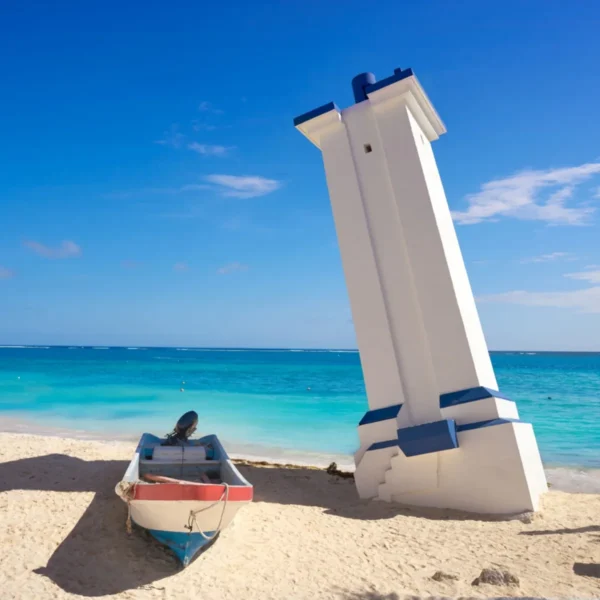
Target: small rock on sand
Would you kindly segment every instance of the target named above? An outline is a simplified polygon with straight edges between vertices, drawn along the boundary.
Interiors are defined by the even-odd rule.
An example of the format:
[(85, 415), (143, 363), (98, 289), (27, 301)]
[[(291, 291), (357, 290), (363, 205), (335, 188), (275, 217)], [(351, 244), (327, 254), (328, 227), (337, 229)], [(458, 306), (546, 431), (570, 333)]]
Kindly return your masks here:
[(519, 586), (520, 582), (518, 577), (507, 570), (495, 568), (484, 568), (479, 576), (472, 583), (473, 586), (477, 586), (481, 584), (487, 584), (501, 586), (505, 586), (514, 585)]
[(459, 577), (455, 575), (442, 571), (436, 571), (432, 577), (432, 579), (439, 582), (446, 581), (455, 581), (459, 579)]
[(521, 515), (519, 519), (522, 523), (526, 524), (530, 524), (534, 522), (538, 517), (539, 516), (532, 512), (526, 512)]

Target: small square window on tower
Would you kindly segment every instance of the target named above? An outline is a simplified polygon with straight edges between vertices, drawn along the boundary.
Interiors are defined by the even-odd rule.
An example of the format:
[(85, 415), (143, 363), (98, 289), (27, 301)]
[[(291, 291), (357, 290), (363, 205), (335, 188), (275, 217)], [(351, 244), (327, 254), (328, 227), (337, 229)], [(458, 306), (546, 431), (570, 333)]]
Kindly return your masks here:
[(369, 144), (364, 144), (364, 152), (367, 153), (371, 153), (372, 151), (372, 146)]

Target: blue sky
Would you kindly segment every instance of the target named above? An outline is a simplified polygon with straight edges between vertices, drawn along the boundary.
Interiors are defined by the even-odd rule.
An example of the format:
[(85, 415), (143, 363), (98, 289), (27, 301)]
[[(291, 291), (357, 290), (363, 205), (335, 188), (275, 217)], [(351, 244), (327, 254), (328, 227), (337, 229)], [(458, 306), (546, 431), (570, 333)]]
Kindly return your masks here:
[(598, 57), (600, 53), (600, 5), (592, 0), (573, 3), (533, 0), (529, 2), (347, 2), (333, 10), (316, 1), (269, 3), (201, 3), (193, 2), (11, 3), (3, 7), (0, 22), (2, 94), (0, 98), (0, 344), (172, 345), (278, 347), (354, 347), (355, 339), (320, 154), (293, 128), (292, 117), (332, 100), (342, 107), (352, 103), (350, 78), (368, 69), (383, 79), (396, 67), (413, 68), (449, 130), (433, 145), (490, 348), (600, 350), (600, 140)]

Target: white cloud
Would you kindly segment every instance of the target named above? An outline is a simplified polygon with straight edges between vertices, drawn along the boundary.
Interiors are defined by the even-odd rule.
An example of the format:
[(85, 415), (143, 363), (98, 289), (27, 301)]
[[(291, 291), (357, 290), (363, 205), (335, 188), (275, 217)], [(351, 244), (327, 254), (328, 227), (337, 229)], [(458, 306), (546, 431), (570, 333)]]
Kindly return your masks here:
[(207, 101), (204, 101), (199, 104), (198, 109), (201, 112), (208, 112), (213, 114), (220, 115), (224, 113), (224, 111), (220, 109), (215, 108), (211, 103)]
[(0, 266), (0, 280), (13, 278), (15, 274), (13, 270), (7, 268), (2, 266)]
[(564, 252), (552, 252), (552, 253), (540, 255), (540, 256), (524, 259), (519, 262), (524, 263), (535, 263), (550, 262), (558, 260), (576, 260), (576, 257), (572, 253)]
[(206, 181), (216, 185), (221, 195), (229, 197), (245, 198), (249, 198), (261, 196), (268, 194), (280, 188), (282, 184), (280, 181), (269, 179), (259, 176), (239, 176), (214, 174), (206, 177)]
[(562, 292), (538, 292), (516, 291), (481, 296), (476, 299), (481, 303), (499, 303), (541, 307), (549, 307), (574, 309), (584, 313), (600, 313), (600, 287), (591, 287), (591, 288)]
[(164, 132), (162, 139), (155, 141), (156, 144), (164, 145), (170, 147), (178, 149), (182, 147), (185, 141), (186, 136), (178, 131), (178, 125), (172, 125), (170, 129)]
[(600, 270), (587, 270), (587, 271), (565, 274), (565, 277), (578, 280), (585, 281), (592, 284), (600, 284)]
[[(467, 196), (468, 208), (464, 211), (453, 211), (453, 219), (460, 224), (473, 224), (505, 217), (511, 217), (524, 220), (536, 220), (554, 224), (580, 225), (585, 224), (596, 209), (581, 203), (577, 206), (566, 207), (567, 201), (571, 199), (577, 186), (600, 173), (600, 163), (587, 163), (580, 166), (547, 170), (527, 170), (505, 178), (490, 181), (482, 185), (479, 192)], [(546, 198), (541, 197), (544, 191), (549, 192)]]
[(138, 190), (123, 193), (113, 194), (109, 197), (128, 198), (146, 194), (169, 195), (176, 195), (207, 190), (213, 190), (226, 197), (249, 198), (266, 195), (282, 187), (282, 182), (258, 176), (243, 176), (221, 175), (214, 174), (204, 177), (205, 183), (192, 183), (169, 187), (160, 187), (142, 188)]
[(173, 269), (175, 271), (181, 272), (189, 270), (189, 267), (187, 263), (183, 262), (178, 262), (174, 264)]
[(529, 306), (562, 308), (573, 309), (583, 313), (600, 313), (600, 269), (564, 274), (565, 278), (588, 282), (592, 287), (570, 291), (552, 292), (530, 292), (521, 290), (481, 296), (476, 299), (480, 303), (499, 303)]
[(193, 142), (188, 144), (187, 148), (199, 154), (207, 156), (217, 156), (222, 157), (227, 155), (234, 148), (220, 145), (215, 145), (201, 144), (197, 142)]
[(79, 257), (82, 253), (80, 246), (72, 241), (66, 240), (61, 243), (58, 247), (53, 248), (35, 241), (28, 240), (24, 242), (25, 246), (37, 254), (46, 258), (55, 259), (61, 259)]
[(222, 275), (237, 272), (242, 272), (248, 270), (248, 266), (244, 264), (238, 262), (234, 262), (223, 266), (216, 271)]

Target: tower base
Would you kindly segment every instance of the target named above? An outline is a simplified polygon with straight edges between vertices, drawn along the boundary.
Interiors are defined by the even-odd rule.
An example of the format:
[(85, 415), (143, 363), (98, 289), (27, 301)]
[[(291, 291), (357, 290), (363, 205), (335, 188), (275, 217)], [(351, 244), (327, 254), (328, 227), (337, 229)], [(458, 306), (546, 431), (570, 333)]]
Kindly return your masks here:
[[(378, 423), (376, 431), (373, 423), (363, 423), (359, 428), (359, 433), (370, 445), (356, 453), (355, 481), (360, 496), (408, 505), (452, 509), (482, 514), (508, 515), (538, 510), (540, 497), (547, 489), (546, 479), (532, 425), (519, 420), (514, 403), (507, 399), (486, 397), (442, 408), (440, 412), (451, 411), (456, 418), (418, 426), (403, 426), (402, 410), (397, 411), (397, 417)], [(394, 438), (370, 443), (373, 433), (388, 431), (395, 426), (399, 426)], [(473, 421), (473, 415), (483, 415), (489, 418)]]

